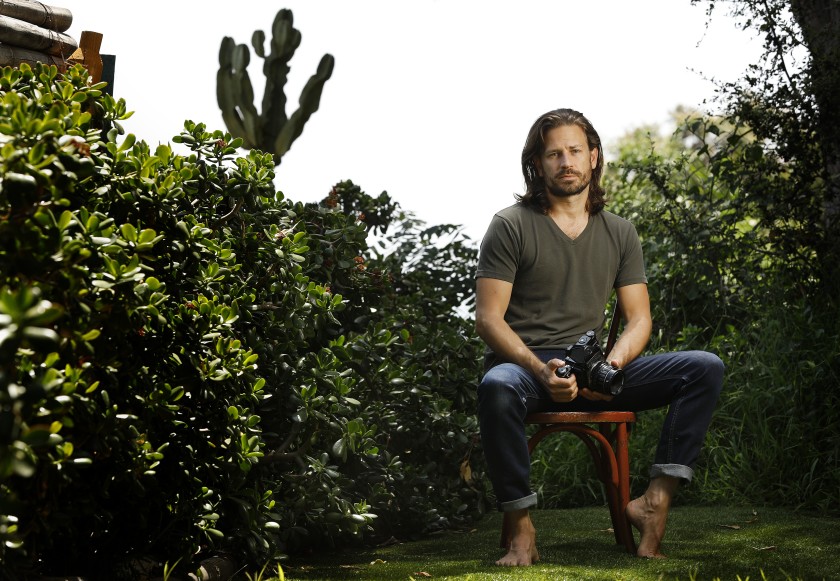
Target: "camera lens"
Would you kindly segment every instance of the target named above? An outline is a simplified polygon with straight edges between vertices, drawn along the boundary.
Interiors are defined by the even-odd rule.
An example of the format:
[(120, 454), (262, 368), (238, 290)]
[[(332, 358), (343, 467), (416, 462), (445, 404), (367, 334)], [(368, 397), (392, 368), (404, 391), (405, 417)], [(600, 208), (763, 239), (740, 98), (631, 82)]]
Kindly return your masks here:
[(623, 388), (624, 378), (624, 374), (623, 370), (614, 368), (610, 365), (605, 363), (601, 363), (593, 370), (592, 379), (593, 388), (597, 391), (614, 396), (619, 394)]

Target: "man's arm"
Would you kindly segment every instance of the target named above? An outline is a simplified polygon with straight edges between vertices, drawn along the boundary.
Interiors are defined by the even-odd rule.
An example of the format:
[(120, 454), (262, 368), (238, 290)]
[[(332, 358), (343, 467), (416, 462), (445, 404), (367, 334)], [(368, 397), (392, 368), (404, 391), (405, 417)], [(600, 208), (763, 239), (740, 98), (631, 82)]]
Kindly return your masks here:
[[(624, 328), (619, 339), (606, 357), (606, 361), (618, 368), (623, 368), (640, 354), (648, 342), (652, 326), (647, 288), (647, 284), (635, 284), (617, 288), (616, 292), (625, 322)], [(579, 391), (582, 397), (592, 400), (611, 401), (614, 396), (584, 388)]]
[(624, 327), (619, 339), (607, 356), (607, 360), (616, 367), (623, 368), (641, 354), (649, 340), (652, 327), (648, 290), (646, 284), (635, 284), (619, 287), (616, 291), (625, 322)]
[(476, 332), (493, 352), (505, 360), (516, 364), (527, 370), (539, 380), (549, 391), (553, 400), (560, 402), (572, 401), (577, 395), (577, 384), (574, 375), (567, 379), (557, 377), (555, 371), (564, 364), (560, 359), (553, 359), (546, 363), (540, 361), (503, 319), (511, 297), (513, 284), (502, 280), (482, 277), (477, 279), (476, 294)]

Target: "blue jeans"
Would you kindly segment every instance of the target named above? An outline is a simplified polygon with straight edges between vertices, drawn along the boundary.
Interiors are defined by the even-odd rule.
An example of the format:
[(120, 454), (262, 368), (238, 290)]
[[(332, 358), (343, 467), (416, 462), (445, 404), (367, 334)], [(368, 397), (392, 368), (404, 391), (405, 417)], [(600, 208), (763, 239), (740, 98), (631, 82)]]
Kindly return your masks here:
[[(724, 366), (718, 356), (702, 351), (684, 351), (637, 358), (624, 368), (625, 378), (623, 391), (609, 402), (588, 400), (581, 397), (566, 403), (553, 402), (543, 385), (528, 372), (515, 364), (503, 363), (488, 369), (478, 388), (478, 412), (482, 445), (499, 510), (508, 511), (531, 507), (537, 503), (537, 496), (530, 488), (530, 464), (524, 420), (526, 413), (545, 411), (582, 411), (605, 410), (641, 411), (669, 406), (649, 477), (672, 476), (689, 482), (722, 387)], [(555, 357), (563, 359), (565, 351), (546, 351), (534, 351), (543, 362)]]

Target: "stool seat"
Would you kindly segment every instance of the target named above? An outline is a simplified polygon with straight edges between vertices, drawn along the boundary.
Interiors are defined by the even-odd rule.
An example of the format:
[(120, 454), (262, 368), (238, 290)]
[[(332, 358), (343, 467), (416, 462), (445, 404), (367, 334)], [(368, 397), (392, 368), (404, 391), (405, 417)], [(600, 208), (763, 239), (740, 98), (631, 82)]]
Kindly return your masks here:
[(539, 412), (526, 415), (526, 423), (531, 424), (549, 424), (558, 423), (558, 419), (563, 423), (585, 424), (590, 423), (619, 422), (635, 422), (636, 416), (635, 412), (623, 411), (599, 411), (595, 412)]

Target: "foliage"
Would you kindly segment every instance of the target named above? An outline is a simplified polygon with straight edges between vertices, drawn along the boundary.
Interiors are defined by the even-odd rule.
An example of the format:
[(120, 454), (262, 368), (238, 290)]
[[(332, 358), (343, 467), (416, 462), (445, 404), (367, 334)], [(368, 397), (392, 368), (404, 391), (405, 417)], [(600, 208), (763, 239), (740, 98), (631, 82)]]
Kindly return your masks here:
[[(607, 176), (613, 203), (622, 215), (634, 222), (643, 241), (656, 334), (664, 344), (676, 344), (687, 329), (703, 329), (699, 339), (709, 341), (729, 326), (742, 324), (755, 304), (764, 300), (766, 294), (782, 281), (791, 285), (791, 292), (803, 297), (812, 287), (813, 253), (809, 248), (791, 247), (779, 241), (775, 218), (768, 216), (768, 207), (761, 202), (773, 188), (771, 183), (783, 180), (774, 161), (767, 158), (751, 133), (723, 118), (705, 117), (695, 113), (676, 112), (683, 118), (670, 141), (658, 146), (649, 138), (636, 133), (619, 144), (619, 158)], [(768, 189), (759, 189), (753, 173), (763, 175)]]
[[(269, 458), (283, 463), (280, 469), (289, 471), (287, 499), (318, 498), (319, 490), (311, 478), (322, 479), (321, 489), (331, 491), (317, 502), (298, 504), (289, 519), (297, 523), (308, 522), (307, 539), (288, 537), (294, 547), (303, 542), (337, 545), (347, 531), (336, 525), (357, 522), (358, 514), (340, 501), (344, 496), (363, 498), (372, 508), (383, 507), (373, 524), (377, 537), (405, 536), (466, 521), (483, 509), (483, 492), (473, 483), (481, 475), (481, 464), (470, 455), (475, 445), (474, 390), (479, 369), (480, 347), (470, 324), (439, 289), (447, 284), (458, 290), (474, 267), (476, 251), (465, 239), (457, 236), (439, 248), (433, 241), (456, 228), (444, 225), (427, 228), (400, 210), (385, 193), (372, 199), (351, 182), (342, 182), (319, 204), (298, 207), (303, 226), (311, 232), (306, 273), (327, 283), (329, 292), (352, 297), (316, 349), (312, 344), (307, 362), (297, 366), (315, 376), (294, 379), (278, 375), (277, 381), (291, 386), (296, 394), (285, 402), (287, 409), (267, 410), (263, 417), (287, 423), (272, 426), (270, 432), (290, 434)], [(359, 245), (351, 252), (338, 252), (347, 241), (347, 215), (363, 236), (366, 230), (384, 229), (393, 217), (394, 232), (381, 240), (388, 250), (385, 254)], [(335, 413), (334, 392), (351, 394), (358, 417), (349, 420)], [(440, 253), (450, 253), (459, 260), (443, 264), (435, 258)], [(401, 257), (410, 252), (417, 260), (413, 264)], [(312, 447), (329, 452), (315, 457)], [(306, 465), (305, 479), (298, 478)]]
[(217, 99), (225, 124), (233, 136), (242, 139), (241, 147), (260, 150), (272, 153), (275, 165), (279, 165), (283, 156), (302, 133), (305, 123), (319, 107), (321, 94), (326, 81), (331, 77), (334, 65), (334, 56), (327, 54), (323, 56), (317, 68), (301, 92), (298, 109), (291, 115), (287, 117), (285, 87), (290, 68), (288, 64), (301, 42), (301, 34), (293, 25), (292, 10), (282, 9), (277, 14), (272, 26), (272, 35), (269, 54), (265, 53), (265, 34), (260, 30), (254, 32), (252, 43), (255, 53), (264, 60), (263, 70), (266, 80), (261, 112), (257, 112), (254, 102), (254, 92), (247, 70), (250, 60), (250, 53), (247, 46), (242, 44), (237, 45), (232, 38), (226, 37), (222, 40), (219, 56), (220, 67), (217, 76)]
[(727, 335), (716, 338), (711, 347), (723, 351), (728, 361), (727, 391), (722, 399), (707, 441), (702, 488), (694, 494), (706, 503), (736, 498), (749, 502), (772, 503), (817, 510), (825, 514), (837, 514), (840, 498), (840, 398), (832, 387), (840, 382), (840, 356), (837, 351), (840, 340), (840, 325), (837, 318), (826, 318), (823, 309), (802, 301), (780, 304), (777, 300), (764, 306), (764, 317), (757, 316), (744, 329), (729, 329)]
[[(260, 564), (304, 547), (415, 534), (468, 521), (483, 509), (479, 464), (468, 462), (475, 443), (472, 393), (480, 352), (466, 321), (439, 299), (446, 282), (459, 289), (476, 253), (458, 239), (419, 250), (412, 265), (399, 262), (403, 242), (394, 243), (394, 256), (369, 251), (366, 222), (335, 208), (328, 197), (323, 204), (292, 203), (273, 188), (273, 156), (252, 150), (245, 159), (235, 154), (242, 141), (189, 121), (176, 141), (189, 151), (185, 156), (162, 144), (153, 152), (120, 126), (130, 114), (77, 66), (62, 76), (52, 67), (4, 69), (0, 78), (2, 161), (0, 172), (0, 551), (7, 576), (68, 573), (110, 578), (131, 577), (140, 557), (151, 556), (182, 571), (218, 551)], [(448, 227), (426, 228), (400, 214), (385, 193), (374, 201), (348, 181), (337, 185), (332, 194), (381, 215), (383, 233), (394, 213), (398, 234), (413, 243), (453, 230)], [(451, 265), (435, 262), (438, 251), (460, 259)], [(422, 270), (425, 262), (439, 264), (430, 274)], [(114, 126), (104, 137), (99, 127)]]

